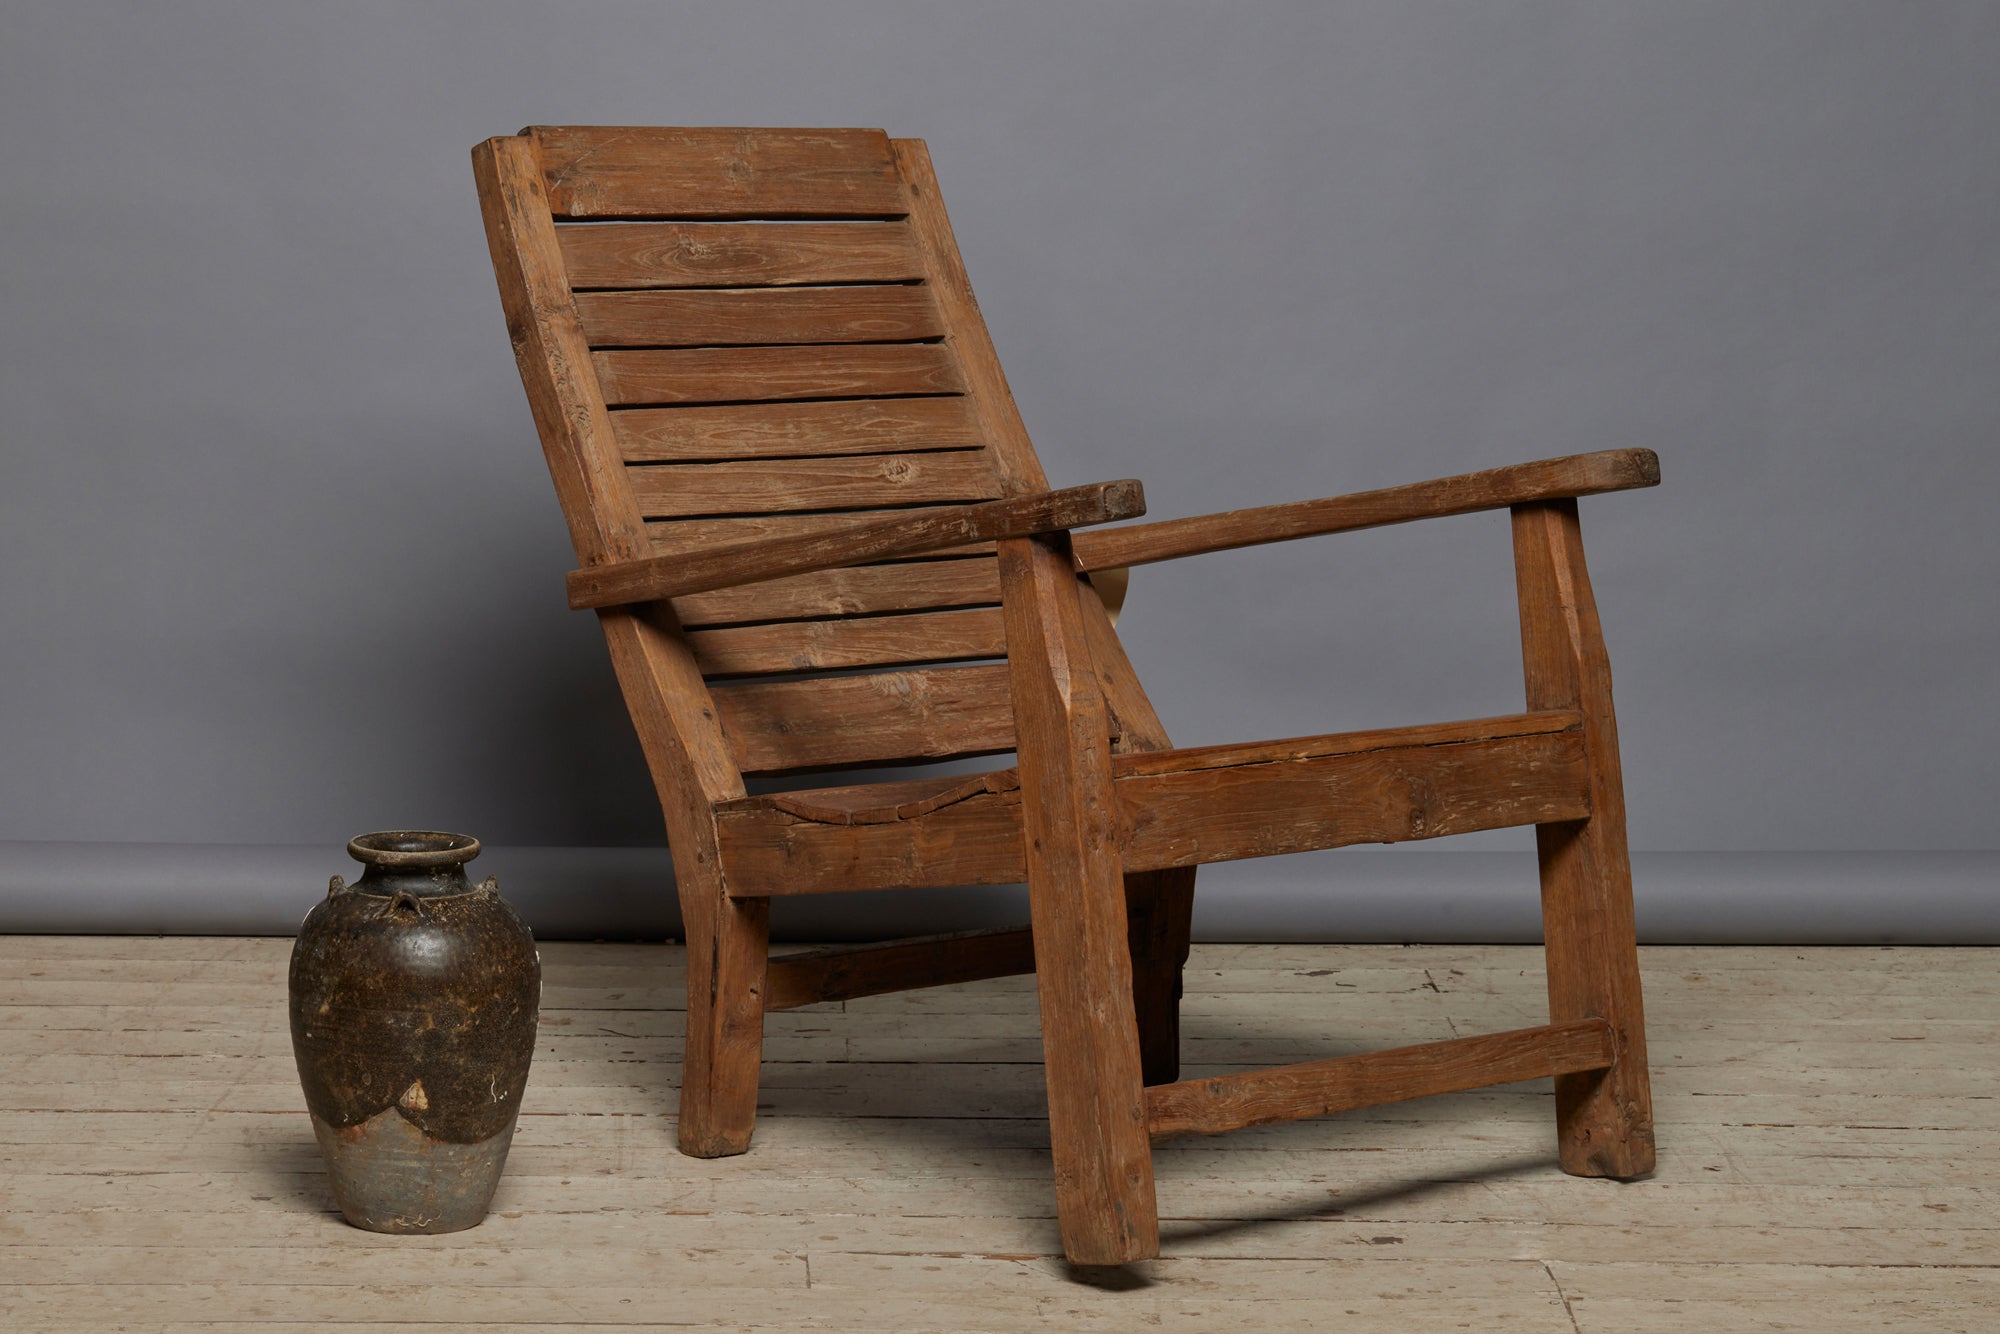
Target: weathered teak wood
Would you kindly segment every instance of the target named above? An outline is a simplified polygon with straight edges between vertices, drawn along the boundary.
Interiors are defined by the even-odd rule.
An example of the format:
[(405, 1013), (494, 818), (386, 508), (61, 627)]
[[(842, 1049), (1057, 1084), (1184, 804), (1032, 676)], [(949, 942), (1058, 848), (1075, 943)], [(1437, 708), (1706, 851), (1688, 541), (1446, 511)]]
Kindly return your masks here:
[(1021, 785), (1021, 800), (1059, 1219), (1066, 1253), (1077, 1263), (1110, 1265), (1157, 1254), (1159, 1245), (1120, 857), (1114, 813), (1111, 736), (1104, 698), (1087, 644), (1067, 536), (1006, 539), (1000, 552)]
[(905, 341), (941, 337), (944, 331), (928, 290), (919, 286), (862, 286), (582, 292), (575, 296), (580, 322), (592, 347), (685, 347)]
[[(768, 942), (768, 903), (732, 899), (724, 892), (716, 843), (715, 805), (744, 795), (742, 778), (719, 727), (698, 668), (672, 620), (657, 609), (618, 608), (601, 613), (602, 627), (664, 810), (685, 928), (708, 945), (689, 961), (687, 1037), (679, 1139), (684, 1151), (704, 1157), (743, 1151), (754, 1120), (762, 1032), (761, 987)], [(585, 343), (564, 279), (540, 163), (525, 139), (494, 139), (474, 150), (491, 251), (517, 356), (580, 562), (590, 565), (640, 557), (648, 551), (643, 522), (628, 489), (601, 395), (594, 391)]]
[(906, 194), (882, 130), (673, 129), (646, 127), (535, 127), (527, 131), (545, 176), (550, 211), (564, 218), (806, 218), (895, 216), (907, 211)]
[(1572, 499), (1518, 506), (1512, 517), (1528, 703), (1533, 708), (1575, 709), (1581, 716), (1591, 807), (1588, 819), (1537, 822), (1551, 1016), (1556, 1021), (1597, 1017), (1609, 1022), (1615, 1039), (1614, 1060), (1607, 1071), (1565, 1074), (1555, 1083), (1562, 1167), (1573, 1174), (1631, 1178), (1654, 1170), (1655, 1151), (1621, 774), (1608, 659), (1583, 554), (1576, 502)]
[(924, 269), (907, 222), (886, 221), (815, 223), (612, 223), (560, 229), (559, 248), (572, 288), (580, 293), (598, 289), (633, 290), (689, 288), (734, 288), (865, 283), (906, 283), (923, 279)]
[(1005, 928), (798, 953), (769, 960), (765, 1009), (780, 1011), (823, 1002), (848, 1000), (891, 992), (975, 981), (1034, 971), (1032, 933), (1027, 929)]
[(1566, 1022), (1165, 1085), (1147, 1090), (1147, 1120), (1155, 1140), (1188, 1133), (1213, 1134), (1525, 1079), (1600, 1071), (1611, 1065), (1615, 1045), (1609, 1024), (1600, 1018)]
[(928, 553), (965, 544), (1109, 521), (1143, 512), (1143, 493), (1137, 481), (1125, 480), (957, 507), (930, 509), (907, 517), (858, 522), (836, 519), (830, 532), (755, 544), (724, 546), (697, 556), (644, 558), (610, 566), (588, 566), (569, 575), (570, 605), (578, 609), (652, 601), (840, 566)]
[[(1579, 714), (1560, 710), (1467, 722), (1217, 747), (1122, 753), (1111, 760), (1122, 864), (1130, 874), (1371, 842), (1405, 841), (1545, 821), (1575, 820), (1590, 815), (1590, 792)], [(1004, 771), (950, 782), (927, 794), (921, 808), (893, 818), (853, 819), (851, 809), (908, 806), (903, 783), (842, 789), (843, 805), (829, 808), (789, 795), (741, 798), (718, 809), (724, 864), (732, 881), (777, 896), (889, 888), (915, 883), (1000, 884), (1020, 882), (1025, 874), (1018, 778)]]
[(1015, 732), (1005, 666), (980, 665), (930, 668), (799, 681), (733, 683), (714, 686), (711, 697), (741, 772), (769, 773), (1003, 753), (1014, 748)]
[[(1136, 481), (1051, 491), (979, 313), (924, 144), (871, 131), (539, 127), (475, 150), (481, 197), (510, 333), (577, 555), (570, 603), (597, 610), (666, 816), (690, 950), (680, 1146), (702, 1157), (743, 1152), (754, 1124), (765, 1011), (1034, 970), (1038, 982), (1059, 1225), (1073, 1261), (1111, 1264), (1158, 1251), (1150, 1141), (1554, 1074), (1561, 1162), (1570, 1172), (1632, 1177), (1652, 1168), (1651, 1121), (1610, 678), (1577, 532), (1575, 497), (1657, 483), (1650, 450), (1604, 451), (1353, 495), (1077, 534), (1070, 531), (1144, 513)], [(1529, 711), (1508, 717), (1175, 750), (1097, 595), (1130, 564), (1499, 507), (1512, 510)], [(1198, 864), (1370, 841), (1401, 841), (1518, 824), (1537, 825), (1548, 941), (1550, 1024), (1536, 1028), (1178, 1084), (1178, 1006)], [(1033, 927), (769, 958), (768, 902), (780, 895), (1026, 880)], [(1013, 768), (748, 794), (745, 777), (1012, 752)]]
[(1658, 456), (1649, 449), (1625, 449), (1556, 458), (1377, 491), (1151, 523), (1077, 537), (1075, 545), (1080, 570), (1124, 567), (1267, 543), (1502, 508), (1533, 502), (1658, 485)]
[(719, 460), (815, 457), (983, 447), (984, 438), (970, 402), (962, 396), (720, 405), (620, 411), (612, 421), (612, 430), (628, 462), (705, 462)]

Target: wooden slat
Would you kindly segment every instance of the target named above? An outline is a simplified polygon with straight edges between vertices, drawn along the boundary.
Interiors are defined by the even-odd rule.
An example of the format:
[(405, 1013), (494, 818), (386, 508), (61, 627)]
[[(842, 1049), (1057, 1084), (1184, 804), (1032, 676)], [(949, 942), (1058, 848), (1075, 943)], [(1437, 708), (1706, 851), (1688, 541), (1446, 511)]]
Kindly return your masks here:
[(1213, 1134), (1508, 1082), (1604, 1068), (1611, 1063), (1614, 1043), (1609, 1024), (1600, 1019), (1587, 1019), (1157, 1086), (1146, 1091), (1148, 1129), (1154, 1139), (1189, 1133)]
[(605, 402), (611, 406), (686, 403), (762, 402), (796, 399), (857, 398), (960, 393), (964, 387), (957, 361), (947, 347), (931, 344), (863, 344), (767, 348), (611, 350), (591, 354)]
[[(570, 605), (577, 608), (655, 600), (835, 567), (876, 562), (903, 556), (932, 555), (1011, 535), (1059, 530), (1108, 521), (1144, 511), (1143, 491), (1135, 480), (1127, 479), (967, 505), (837, 514), (678, 521), (650, 526), (669, 531), (674, 540), (660, 556), (573, 571), (568, 577)], [(701, 533), (710, 545), (706, 550), (685, 539), (690, 532)]]
[(673, 598), (674, 612), (684, 626), (818, 618), (999, 603), (997, 565), (990, 556), (833, 569)]
[(575, 289), (653, 289), (911, 282), (923, 278), (923, 266), (907, 221), (834, 223), (616, 223), (560, 226), (556, 230), (570, 285)]
[(754, 773), (1005, 752), (1015, 744), (1005, 665), (937, 668), (800, 681), (720, 685), (711, 692), (740, 769)]
[(899, 215), (907, 211), (906, 195), (883, 131), (863, 129), (666, 128), (536, 126), (527, 131), (537, 147), (554, 214), (571, 218), (765, 218)]
[[(1248, 746), (1121, 754), (1114, 759), (1125, 869), (1129, 872), (1365, 842), (1391, 842), (1533, 822), (1547, 814), (1588, 810), (1574, 713), (1551, 713), (1264, 743), (1261, 762)], [(839, 824), (816, 822), (773, 807), (769, 798), (745, 798), (718, 812), (718, 828), (731, 885), (755, 883), (766, 893), (817, 893), (916, 884), (1013, 884), (1025, 876), (1018, 796), (1005, 781), (990, 781), (912, 819)], [(1228, 756), (1238, 768), (1208, 767)], [(858, 792), (852, 802), (880, 805)], [(1169, 767), (1186, 756), (1184, 770)]]
[(996, 608), (885, 616), (786, 622), (688, 632), (687, 638), (703, 671), (710, 676), (789, 672), (961, 659), (999, 658), (1005, 655), (1006, 643), (1000, 613)]
[(846, 401), (739, 404), (625, 410), (611, 416), (612, 429), (627, 462), (681, 462), (780, 457), (856, 455), (981, 446), (984, 440), (968, 399), (957, 396)]
[(772, 1011), (914, 989), (963, 983), (1030, 972), (1034, 966), (1031, 930), (1024, 928), (975, 931), (862, 946), (814, 951), (770, 959), (765, 989), (765, 1009)]
[(1548, 498), (1577, 496), (1657, 485), (1660, 479), (1658, 458), (1650, 449), (1624, 449), (1557, 458), (1369, 492), (1156, 522), (1078, 537), (1075, 546), (1080, 570), (1122, 567), (1273, 542), (1506, 507)]
[(1573, 731), (1310, 757), (1238, 767), (1131, 776), (1118, 782), (1122, 842), (1129, 869), (1193, 865), (1367, 842), (1395, 842), (1554, 820), (1577, 819), (1589, 813), (1587, 767), (1580, 733)]
[(586, 336), (593, 347), (690, 347), (732, 345), (904, 342), (942, 337), (943, 327), (928, 289), (920, 286), (871, 286), (762, 288), (686, 291), (583, 292), (576, 295), (576, 308)]
[(634, 496), (646, 518), (730, 515), (900, 506), (921, 503), (962, 503), (997, 498), (1001, 488), (986, 450), (961, 450), (919, 454), (846, 456), (840, 458), (634, 466), (627, 472)]
[(988, 793), (1011, 793), (1019, 790), (1018, 771), (1011, 768), (961, 775), (931, 775), (916, 779), (879, 782), (830, 788), (798, 789), (738, 799), (724, 805), (729, 809), (766, 809), (782, 811), (811, 821), (846, 825), (880, 823), (914, 819), (960, 801)]
[(732, 892), (774, 896), (922, 886), (947, 887), (1021, 883), (1026, 875), (1020, 795), (1018, 789), (978, 793), (915, 818), (844, 825), (798, 819), (769, 807), (718, 812), (723, 864)]

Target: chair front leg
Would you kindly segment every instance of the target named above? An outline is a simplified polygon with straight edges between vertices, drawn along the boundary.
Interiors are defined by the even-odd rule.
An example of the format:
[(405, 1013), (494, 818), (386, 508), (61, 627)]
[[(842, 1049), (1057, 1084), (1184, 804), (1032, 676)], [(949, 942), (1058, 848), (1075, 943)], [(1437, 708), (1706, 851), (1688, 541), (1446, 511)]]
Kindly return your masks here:
[(1086, 645), (1067, 535), (1000, 543), (1002, 590), (1016, 727), (1027, 867), (1059, 1222), (1066, 1255), (1078, 1264), (1114, 1264), (1158, 1255), (1159, 1238), (1112, 775), (1109, 724), (1103, 695)]
[(1611, 1022), (1616, 1042), (1615, 1061), (1607, 1070), (1557, 1076), (1555, 1083), (1562, 1169), (1574, 1175), (1632, 1178), (1654, 1170), (1655, 1148), (1620, 765), (1609, 665), (1584, 559), (1575, 499), (1516, 506), (1512, 517), (1528, 708), (1577, 710), (1582, 715), (1592, 814), (1588, 819), (1537, 826), (1551, 1021), (1599, 1017)]

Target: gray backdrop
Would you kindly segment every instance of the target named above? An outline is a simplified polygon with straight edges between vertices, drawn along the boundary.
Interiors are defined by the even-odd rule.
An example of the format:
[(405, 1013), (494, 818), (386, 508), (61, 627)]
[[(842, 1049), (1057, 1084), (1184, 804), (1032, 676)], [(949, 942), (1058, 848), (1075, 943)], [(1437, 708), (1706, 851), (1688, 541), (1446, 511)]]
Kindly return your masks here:
[[(1586, 502), (1585, 529), (1618, 675), (1632, 835), (1651, 934), (1958, 938), (1996, 932), (1995, 424), (2000, 424), (2000, 5), (1828, 3), (704, 4), (12, 3), (0, 29), (0, 284), (0, 927), (288, 930), (352, 832), (402, 824), (463, 829), (524, 852), (485, 863), (516, 882), (546, 930), (671, 930), (657, 852), (659, 817), (592, 618), (563, 609), (567, 543), (509, 353), (480, 229), (466, 150), (530, 122), (859, 125), (927, 138), (1009, 377), (1057, 484), (1140, 475), (1156, 517), (1320, 495), (1611, 445), (1658, 448), (1664, 487)], [(1186, 744), (1512, 711), (1521, 694), (1504, 517), (1485, 515), (1139, 570), (1123, 625), (1157, 704)], [(1340, 852), (1206, 872), (1204, 931), (1497, 937), (1534, 928), (1519, 831), (1462, 841), (1463, 855)], [(954, 922), (992, 902), (897, 897), (856, 931), (900, 917)]]

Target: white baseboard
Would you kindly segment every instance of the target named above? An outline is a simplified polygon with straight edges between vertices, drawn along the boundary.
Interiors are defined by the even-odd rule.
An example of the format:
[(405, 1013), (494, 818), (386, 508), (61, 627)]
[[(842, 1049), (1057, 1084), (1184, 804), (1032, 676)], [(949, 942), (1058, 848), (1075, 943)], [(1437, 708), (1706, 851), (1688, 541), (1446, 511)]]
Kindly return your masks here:
[[(1639, 933), (1649, 943), (2000, 944), (2000, 852), (1658, 852), (1633, 854)], [(1202, 940), (1504, 942), (1540, 939), (1533, 854), (1402, 847), (1349, 849), (1202, 868), (1195, 935)], [(358, 874), (339, 846), (71, 843), (0, 841), (0, 932), (289, 935), (335, 873)], [(499, 875), (503, 891), (543, 939), (678, 937), (680, 928), (668, 856), (663, 848), (489, 847), (475, 871)], [(774, 936), (789, 940), (856, 940), (1026, 922), (1025, 892), (1016, 887), (900, 891), (781, 900), (774, 905)]]

